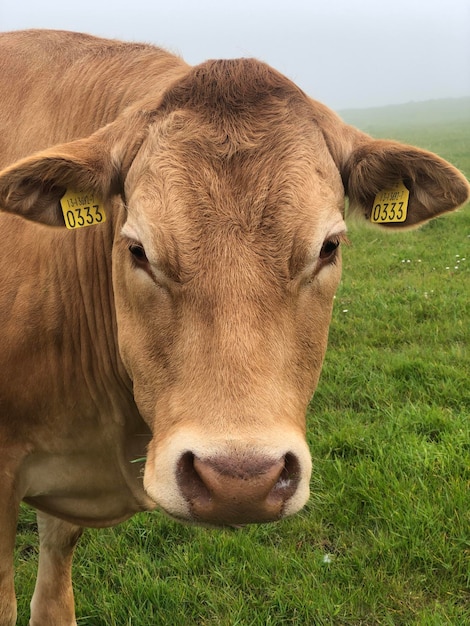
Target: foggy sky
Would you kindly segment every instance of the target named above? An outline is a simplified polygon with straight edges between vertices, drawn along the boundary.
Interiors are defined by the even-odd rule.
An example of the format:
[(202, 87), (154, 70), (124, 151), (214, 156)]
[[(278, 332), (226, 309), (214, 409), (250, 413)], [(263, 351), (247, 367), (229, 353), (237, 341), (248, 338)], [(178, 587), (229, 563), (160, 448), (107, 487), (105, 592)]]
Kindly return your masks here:
[(82, 0), (72, 3), (61, 0), (0, 0), (0, 31), (27, 28), (56, 28), (81, 31), (104, 36), (158, 44), (182, 55), (189, 63), (199, 63), (209, 58), (253, 56), (269, 63), (291, 78), (310, 95), (337, 110), (470, 95), (470, 0), (230, 0)]

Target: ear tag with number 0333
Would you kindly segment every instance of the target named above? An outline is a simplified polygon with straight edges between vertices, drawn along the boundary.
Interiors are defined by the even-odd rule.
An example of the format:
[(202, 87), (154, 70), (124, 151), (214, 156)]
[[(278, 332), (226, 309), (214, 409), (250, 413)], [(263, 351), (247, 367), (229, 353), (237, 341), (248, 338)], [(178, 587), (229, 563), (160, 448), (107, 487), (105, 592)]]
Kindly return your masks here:
[(374, 202), (374, 206), (369, 220), (374, 223), (398, 223), (406, 221), (409, 198), (409, 191), (402, 181), (393, 186), (379, 192), (376, 196)]
[(106, 221), (106, 217), (102, 200), (93, 193), (78, 192), (68, 189), (60, 201), (66, 227), (69, 229), (75, 229), (99, 224)]

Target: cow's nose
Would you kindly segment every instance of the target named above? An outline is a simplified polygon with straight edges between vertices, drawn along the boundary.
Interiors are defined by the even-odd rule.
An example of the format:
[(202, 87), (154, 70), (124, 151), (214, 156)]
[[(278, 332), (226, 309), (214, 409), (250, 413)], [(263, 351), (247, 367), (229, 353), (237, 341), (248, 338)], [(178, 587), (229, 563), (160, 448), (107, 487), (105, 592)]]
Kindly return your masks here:
[(295, 455), (289, 452), (276, 461), (265, 457), (258, 458), (250, 455), (234, 455), (202, 459), (187, 451), (181, 457), (178, 463), (178, 484), (185, 499), (188, 503), (193, 519), (203, 522), (220, 525), (254, 523), (274, 521), (282, 517), (286, 502), (295, 494), (300, 478), (300, 465)]

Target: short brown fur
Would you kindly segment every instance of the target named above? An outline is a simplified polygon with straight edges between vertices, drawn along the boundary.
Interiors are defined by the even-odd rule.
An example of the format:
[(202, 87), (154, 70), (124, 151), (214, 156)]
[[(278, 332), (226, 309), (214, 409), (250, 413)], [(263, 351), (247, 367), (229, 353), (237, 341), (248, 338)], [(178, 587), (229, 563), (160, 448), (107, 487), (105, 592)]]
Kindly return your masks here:
[[(253, 59), (210, 61), (192, 68), (179, 58), (152, 46), (99, 39), (86, 35), (56, 31), (27, 31), (0, 35), (0, 224), (5, 236), (0, 257), (0, 476), (0, 626), (13, 626), (16, 616), (12, 555), (19, 503), (22, 499), (39, 509), (40, 557), (37, 583), (31, 606), (31, 624), (76, 625), (71, 578), (72, 555), (83, 526), (107, 526), (157, 506), (178, 519), (222, 525), (274, 520), (298, 511), (308, 497), (311, 462), (305, 440), (305, 409), (318, 381), (326, 345), (334, 293), (342, 272), (339, 245), (345, 238), (344, 197), (348, 193), (351, 209), (368, 218), (376, 191), (402, 179), (411, 191), (407, 222), (388, 227), (412, 227), (466, 202), (470, 188), (461, 174), (437, 156), (412, 147), (371, 138), (349, 126), (270, 67)], [(66, 232), (59, 200), (68, 188), (100, 195), (108, 218), (103, 225)]]

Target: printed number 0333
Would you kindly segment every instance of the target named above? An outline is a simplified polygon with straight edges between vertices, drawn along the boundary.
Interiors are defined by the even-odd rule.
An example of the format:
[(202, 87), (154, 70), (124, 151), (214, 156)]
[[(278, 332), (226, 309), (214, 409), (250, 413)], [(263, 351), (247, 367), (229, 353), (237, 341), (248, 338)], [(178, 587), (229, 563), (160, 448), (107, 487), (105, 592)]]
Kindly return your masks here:
[(67, 227), (71, 229), (78, 228), (103, 222), (104, 217), (100, 209), (100, 205), (90, 205), (92, 206), (79, 207), (74, 209), (70, 209), (64, 212), (64, 216)]
[(373, 222), (399, 222), (404, 221), (406, 214), (404, 211), (404, 202), (394, 202), (390, 203), (380, 203), (375, 205), (374, 208), (372, 218), (371, 218)]
[(77, 193), (73, 191), (67, 191), (60, 201), (64, 218), (65, 224), (68, 229), (73, 229), (85, 227), (103, 223), (106, 219), (104, 208), (102, 201), (92, 194), (87, 194)]

